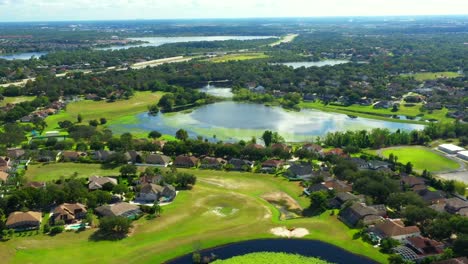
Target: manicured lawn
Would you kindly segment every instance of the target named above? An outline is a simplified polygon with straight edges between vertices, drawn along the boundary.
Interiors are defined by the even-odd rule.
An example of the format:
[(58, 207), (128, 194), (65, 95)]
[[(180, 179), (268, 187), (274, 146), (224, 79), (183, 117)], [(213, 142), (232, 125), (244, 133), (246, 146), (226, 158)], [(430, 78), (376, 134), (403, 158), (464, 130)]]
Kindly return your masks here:
[(111, 169), (103, 169), (100, 164), (93, 164), (71, 163), (51, 163), (49, 164), (39, 164), (29, 165), (25, 175), (29, 180), (36, 181), (48, 181), (60, 179), (62, 176), (66, 178), (76, 175), (77, 177), (84, 178), (96, 175), (97, 176), (119, 176), (119, 168)]
[(217, 63), (231, 61), (239, 61), (244, 60), (259, 59), (268, 58), (269, 56), (263, 53), (241, 53), (237, 54), (229, 54), (221, 56), (208, 59), (208, 61), (214, 62)]
[(414, 117), (419, 116), (421, 117), (421, 120), (425, 120), (434, 119), (441, 121), (448, 121), (450, 122), (454, 120), (446, 117), (448, 109), (436, 110), (431, 113), (427, 112), (421, 112), (420, 109), (422, 105), (417, 103), (415, 106), (406, 106), (402, 104), (397, 112), (391, 112), (391, 109), (374, 109), (373, 106), (368, 106), (354, 105), (348, 106), (326, 105), (320, 102), (316, 101), (317, 102), (303, 102), (298, 105), (302, 108), (311, 108), (325, 111), (336, 112), (370, 118), (398, 122), (419, 123), (424, 124), (426, 123), (414, 120), (402, 120), (390, 118), (384, 115), (401, 115)]
[(53, 259), (58, 259), (63, 263), (79, 262), (84, 263), (158, 263), (190, 252), (197, 248), (205, 248), (227, 243), (257, 238), (271, 238), (270, 229), (274, 227), (302, 227), (308, 229), (310, 233), (306, 238), (322, 240), (344, 248), (352, 252), (370, 257), (381, 263), (387, 263), (387, 257), (371, 246), (358, 239), (353, 241), (353, 235), (356, 231), (348, 228), (328, 212), (316, 217), (280, 221), (278, 211), (260, 197), (264, 193), (275, 191), (283, 191), (298, 201), (304, 207), (308, 205), (308, 198), (300, 196), (302, 189), (298, 184), (273, 175), (199, 170), (178, 170), (197, 174), (197, 184), (191, 191), (181, 191), (172, 204), (163, 207), (162, 217), (151, 220), (142, 218), (134, 222), (134, 232), (127, 238), (121, 241), (103, 241), (97, 242), (87, 240), (94, 230), (77, 233), (66, 233), (51, 237), (41, 235), (25, 238), (15, 238), (10, 241), (0, 244), (0, 257), (7, 263), (49, 263)]
[(425, 169), (434, 172), (452, 170), (456, 169), (460, 166), (458, 163), (443, 156), (443, 155), (433, 151), (427, 148), (421, 147), (396, 147), (394, 148), (389, 148), (382, 150), (382, 154), (387, 157), (392, 153), (398, 157), (398, 161), (404, 164), (410, 162), (414, 165), (414, 169), (418, 171), (422, 171)]
[(148, 106), (158, 102), (163, 93), (158, 92), (154, 93), (150, 92), (136, 92), (133, 97), (128, 100), (121, 100), (111, 103), (104, 101), (97, 101), (85, 100), (68, 104), (66, 110), (55, 115), (49, 116), (46, 120), (48, 126), (46, 131), (55, 130), (59, 129), (58, 124), (59, 121), (69, 120), (73, 122), (76, 122), (79, 113), (83, 118), (83, 123), (87, 124), (89, 120), (93, 120), (95, 119), (99, 121), (100, 118), (106, 118), (109, 125), (113, 121), (120, 118), (131, 118), (136, 114), (146, 111)]
[(433, 80), (441, 78), (455, 78), (461, 76), (459, 73), (455, 72), (423, 72), (419, 73), (411, 74), (406, 74), (403, 76), (414, 77), (414, 79), (420, 81)]
[(6, 106), (6, 105), (10, 103), (11, 104), (15, 104), (27, 101), (31, 101), (35, 99), (37, 97), (33, 96), (19, 96), (15, 97), (5, 97), (3, 101), (2, 99), (0, 102), (0, 107)]

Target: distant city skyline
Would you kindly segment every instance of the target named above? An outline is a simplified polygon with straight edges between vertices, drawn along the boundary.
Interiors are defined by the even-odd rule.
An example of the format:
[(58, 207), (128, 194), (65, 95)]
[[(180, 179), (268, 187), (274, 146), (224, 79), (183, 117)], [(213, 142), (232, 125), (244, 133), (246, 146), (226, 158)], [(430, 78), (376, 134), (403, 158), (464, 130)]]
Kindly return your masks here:
[(171, 0), (72, 0), (65, 1), (61, 0), (0, 0), (0, 22), (31, 21), (121, 20), (146, 19), (234, 18), (290, 17), (380, 16), (442, 15), (466, 15), (468, 11), (468, 1), (464, 0), (328, 0), (324, 1), (308, 0)]

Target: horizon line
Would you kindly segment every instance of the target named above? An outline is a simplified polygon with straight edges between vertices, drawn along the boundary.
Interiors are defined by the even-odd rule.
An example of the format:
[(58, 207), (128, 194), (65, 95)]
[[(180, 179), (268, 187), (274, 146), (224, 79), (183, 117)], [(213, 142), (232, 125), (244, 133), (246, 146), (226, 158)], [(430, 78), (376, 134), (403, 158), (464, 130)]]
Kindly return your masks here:
[(468, 13), (462, 13), (460, 14), (426, 14), (404, 15), (352, 15), (314, 16), (306, 17), (308, 16), (290, 16), (280, 17), (282, 16), (274, 17), (227, 17), (223, 18), (221, 17), (217, 17), (195, 18), (197, 17), (189, 18), (151, 18), (107, 19), (79, 19), (51, 20), (10, 20), (0, 21), (0, 23), (36, 23), (59, 22), (103, 22), (126, 21), (177, 21), (184, 20), (188, 21), (193, 20), (250, 20), (273, 19), (312, 19), (347, 18), (402, 18), (425, 17), (468, 17)]

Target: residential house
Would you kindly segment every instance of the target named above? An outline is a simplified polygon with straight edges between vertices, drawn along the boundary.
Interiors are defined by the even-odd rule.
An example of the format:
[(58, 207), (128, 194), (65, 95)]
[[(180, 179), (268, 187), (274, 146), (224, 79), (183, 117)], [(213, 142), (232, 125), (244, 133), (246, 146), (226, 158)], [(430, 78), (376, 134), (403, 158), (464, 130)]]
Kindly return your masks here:
[(280, 150), (286, 152), (291, 152), (291, 147), (283, 143), (275, 143), (270, 146), (272, 150)]
[(335, 148), (324, 152), (324, 155), (334, 155), (343, 157), (347, 157), (349, 156), (345, 153), (343, 149), (339, 148)]
[(87, 212), (86, 208), (83, 204), (77, 203), (69, 204), (71, 203), (65, 203), (56, 207), (51, 218), (51, 223), (54, 224), (58, 222), (58, 221), (62, 221), (66, 224), (69, 224), (74, 223), (81, 219), (85, 217)]
[(331, 207), (336, 208), (340, 208), (349, 202), (362, 202), (362, 197), (355, 195), (349, 192), (340, 192), (336, 194), (336, 196), (332, 199), (331, 199), (329, 203)]
[(365, 160), (360, 158), (354, 157), (353, 157), (348, 160), (357, 166), (356, 167), (360, 170), (365, 170), (369, 169), (369, 163)]
[(264, 149), (265, 147), (263, 145), (259, 144), (254, 143), (256, 144), (249, 144), (247, 147), (255, 149)]
[(428, 204), (435, 204), (444, 202), (447, 196), (445, 192), (437, 190), (436, 191), (432, 191), (428, 189), (425, 189), (418, 191), (419, 196)]
[(150, 183), (147, 183), (142, 186), (140, 191), (136, 199), (138, 201), (140, 201), (148, 203), (152, 203), (156, 201), (171, 201), (175, 198), (176, 194), (176, 192), (175, 188), (171, 185), (167, 185), (163, 186)]
[(9, 148), (11, 149), (7, 149), (7, 156), (13, 159), (17, 159), (25, 155), (26, 151), (20, 148)]
[(160, 140), (154, 140), (153, 143), (155, 145), (159, 148), (158, 149), (162, 150), (164, 146), (166, 143), (166, 141)]
[(445, 201), (445, 205), (444, 209), (449, 213), (453, 214), (457, 214), (465, 216), (468, 216), (468, 201), (460, 199), (461, 198), (453, 197), (455, 198), (446, 199)]
[(122, 202), (111, 205), (105, 205), (97, 207), (95, 210), (96, 213), (101, 216), (113, 216), (124, 217), (128, 218), (133, 219), (137, 218), (142, 212), (139, 206), (138, 205), (130, 204), (125, 202)]
[(434, 255), (443, 254), (444, 244), (438, 241), (428, 238), (420, 236), (415, 236), (413, 237), (409, 237), (405, 239), (405, 243), (407, 247), (411, 248), (419, 257), (420, 259), (423, 258)]
[(2, 158), (4, 157), (0, 157), (0, 171), (8, 171), (10, 167), (10, 159), (8, 157)]
[(239, 159), (235, 158), (231, 158), (228, 163), (232, 168), (232, 170), (241, 171), (246, 171), (253, 167), (254, 163), (250, 161), (246, 160)]
[(0, 183), (6, 183), (8, 182), (9, 174), (9, 173), (2, 171), (0, 171)]
[(100, 150), (94, 152), (94, 159), (98, 161), (107, 161), (111, 155), (115, 153), (114, 151)]
[(93, 176), (89, 179), (89, 181), (88, 186), (89, 190), (95, 190), (102, 189), (105, 184), (108, 184), (117, 185), (118, 183), (117, 179), (109, 177)]
[(285, 176), (291, 180), (295, 180), (299, 179), (300, 180), (306, 180), (312, 178), (314, 175), (312, 166), (309, 164), (299, 164), (295, 163), (290, 166), (285, 173)]
[(453, 258), (445, 260), (433, 262), (433, 264), (468, 264), (468, 257), (460, 257), (458, 258)]
[(410, 237), (420, 236), (420, 229), (416, 226), (405, 226), (401, 220), (397, 219), (386, 219), (386, 220), (376, 224), (372, 229), (374, 232), (376, 234), (382, 238), (392, 238), (401, 241)]
[(345, 223), (350, 226), (356, 226), (358, 223), (362, 223), (364, 225), (368, 225), (376, 223), (382, 220), (383, 218), (376, 209), (373, 208), (361, 203), (355, 203), (341, 210), (339, 214), (339, 219)]
[(201, 168), (212, 169), (222, 169), (224, 165), (228, 164), (227, 163), (227, 161), (221, 158), (208, 157), (204, 157), (201, 161)]
[(347, 181), (343, 181), (333, 178), (332, 179), (328, 179), (323, 182), (324, 185), (330, 190), (334, 190), (337, 192), (352, 192), (353, 189), (351, 183), (350, 185)]
[(60, 153), (63, 160), (64, 161), (74, 162), (78, 161), (81, 157), (85, 157), (88, 155), (84, 152), (72, 151), (64, 151)]
[(137, 163), (142, 163), (143, 161), (141, 153), (137, 151), (131, 150), (132, 151), (127, 151), (125, 154), (125, 156), (128, 162)]
[(265, 87), (261, 86), (261, 85), (258, 86), (250, 90), (255, 93), (259, 93), (264, 94), (266, 91)]
[(411, 189), (411, 190), (416, 192), (427, 189), (426, 183), (424, 179), (425, 178), (412, 176), (406, 175), (402, 175), (401, 178), (400, 182), (402, 189)]
[(17, 211), (10, 214), (6, 222), (6, 227), (9, 229), (21, 230), (32, 229), (38, 229), (40, 226), (42, 219), (42, 213), (40, 212), (36, 212), (32, 211), (24, 212)]
[(311, 185), (303, 190), (304, 194), (308, 195), (308, 196), (312, 193), (322, 191), (329, 191), (328, 187), (326, 187), (323, 183), (319, 183), (317, 184)]
[(136, 184), (147, 184), (145, 183), (159, 184), (163, 182), (163, 176), (161, 175), (142, 175), (137, 181), (136, 179)]
[(174, 164), (176, 167), (187, 168), (197, 167), (199, 162), (199, 159), (193, 156), (192, 156), (181, 155), (177, 156), (174, 162)]
[(172, 164), (172, 159), (169, 157), (165, 155), (161, 154), (150, 154), (146, 157), (145, 162), (147, 164), (155, 165), (157, 166), (166, 167)]
[(267, 160), (261, 164), (261, 170), (265, 172), (271, 172), (275, 170), (280, 168), (283, 165), (283, 161), (279, 160), (269, 159), (271, 160)]
[(321, 153), (322, 149), (322, 147), (320, 145), (311, 143), (307, 143), (302, 146), (303, 151), (304, 150), (305, 150), (315, 153)]

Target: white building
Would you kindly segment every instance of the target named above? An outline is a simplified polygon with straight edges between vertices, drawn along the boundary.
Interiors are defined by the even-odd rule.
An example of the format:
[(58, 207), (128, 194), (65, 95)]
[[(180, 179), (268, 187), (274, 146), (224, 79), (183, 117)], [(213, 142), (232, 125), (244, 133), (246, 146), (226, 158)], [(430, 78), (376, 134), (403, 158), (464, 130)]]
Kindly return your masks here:
[(461, 151), (464, 151), (465, 149), (460, 147), (453, 144), (443, 144), (438, 146), (438, 149), (449, 154), (455, 154)]
[(459, 153), (458, 151), (457, 157), (461, 158), (462, 159), (468, 161), (468, 151), (460, 151)]

